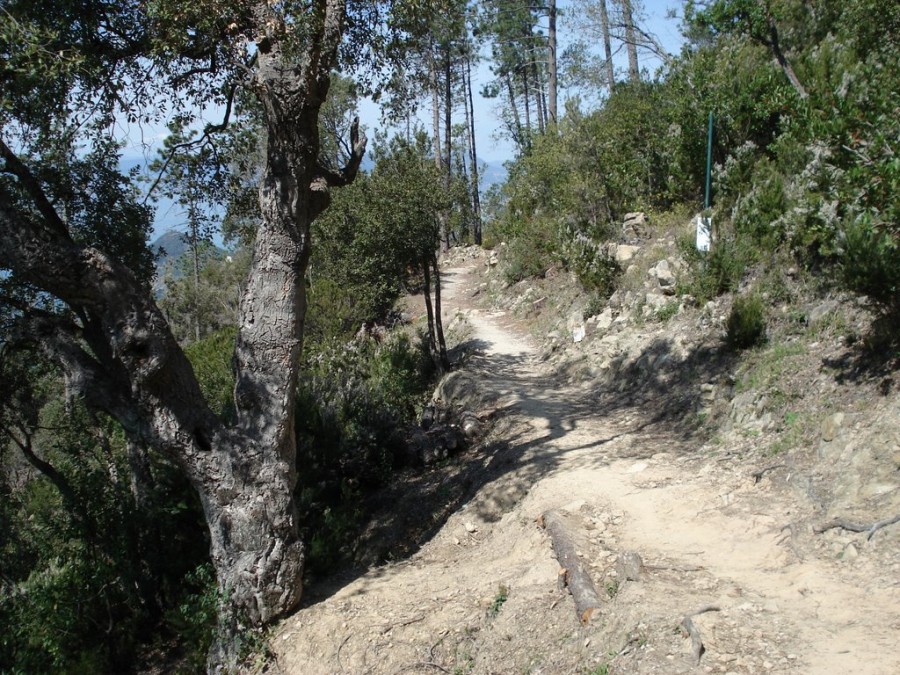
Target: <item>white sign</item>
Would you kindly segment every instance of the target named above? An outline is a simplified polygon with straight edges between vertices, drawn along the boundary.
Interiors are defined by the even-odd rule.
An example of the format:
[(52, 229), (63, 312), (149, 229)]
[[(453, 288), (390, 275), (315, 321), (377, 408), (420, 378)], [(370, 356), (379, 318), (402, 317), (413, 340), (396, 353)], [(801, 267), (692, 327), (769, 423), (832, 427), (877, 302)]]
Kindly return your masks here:
[(705, 217), (698, 215), (696, 219), (696, 247), (698, 251), (708, 252), (710, 250), (711, 240), (712, 221), (711, 217)]

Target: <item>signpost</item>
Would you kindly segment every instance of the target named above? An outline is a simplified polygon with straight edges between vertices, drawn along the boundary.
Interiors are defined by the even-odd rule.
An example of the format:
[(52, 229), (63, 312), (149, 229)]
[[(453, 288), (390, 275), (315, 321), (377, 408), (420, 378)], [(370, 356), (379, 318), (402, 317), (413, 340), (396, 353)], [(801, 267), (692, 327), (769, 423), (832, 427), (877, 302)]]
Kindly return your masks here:
[(709, 112), (708, 139), (706, 172), (705, 191), (705, 199), (704, 212), (697, 216), (696, 225), (697, 229), (696, 240), (696, 246), (698, 251), (709, 251), (711, 244), (712, 222), (711, 216), (706, 215), (709, 211), (711, 204), (711, 172), (713, 129), (713, 113)]

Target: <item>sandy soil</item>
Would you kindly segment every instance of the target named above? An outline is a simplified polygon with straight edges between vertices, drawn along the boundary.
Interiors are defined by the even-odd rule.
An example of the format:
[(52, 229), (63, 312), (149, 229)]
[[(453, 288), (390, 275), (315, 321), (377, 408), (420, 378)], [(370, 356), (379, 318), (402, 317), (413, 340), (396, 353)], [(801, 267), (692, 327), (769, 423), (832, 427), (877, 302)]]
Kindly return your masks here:
[[(446, 271), (444, 305), (448, 319), (462, 312), (471, 327), (470, 343), (480, 352), (466, 365), (505, 413), (476, 457), (484, 476), (468, 498), (414, 555), (313, 590), (302, 609), (283, 623), (273, 639), (276, 671), (300, 675), (323, 673), (850, 673), (886, 675), (900, 672), (900, 563), (896, 534), (883, 529), (870, 540), (838, 529), (818, 536), (802, 526), (811, 508), (765, 475), (756, 481), (748, 467), (726, 453), (699, 453), (696, 442), (649, 418), (645, 408), (609, 407), (594, 390), (560, 383), (537, 360), (535, 347), (508, 316), (473, 307), (472, 290), (478, 282), (475, 264)], [(549, 509), (561, 510), (604, 604), (587, 627), (578, 623), (570, 594), (557, 588), (558, 565), (548, 536), (536, 521)], [(637, 581), (616, 574), (616, 559), (625, 551), (638, 552), (645, 566)], [(685, 615), (708, 606), (716, 608), (692, 618), (705, 648), (698, 664), (689, 635), (679, 626)]]

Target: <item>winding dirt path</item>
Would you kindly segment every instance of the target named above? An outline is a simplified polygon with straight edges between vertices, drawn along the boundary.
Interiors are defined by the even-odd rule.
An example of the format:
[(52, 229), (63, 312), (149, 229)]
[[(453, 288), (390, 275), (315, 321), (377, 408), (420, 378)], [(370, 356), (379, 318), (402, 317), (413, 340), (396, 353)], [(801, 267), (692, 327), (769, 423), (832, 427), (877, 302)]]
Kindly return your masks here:
[[(470, 294), (477, 280), (472, 266), (446, 270), (444, 300), (447, 316), (466, 315), (478, 353), (467, 366), (506, 412), (494, 433), (500, 439), (477, 457), (483, 477), (473, 488), (471, 497), (414, 556), (373, 570), (327, 590), (283, 624), (272, 643), (283, 673), (602, 673), (731, 673), (848, 673), (887, 675), (900, 672), (900, 564), (896, 551), (837, 558), (803, 545), (811, 537), (788, 527), (806, 515), (804, 504), (772, 489), (726, 458), (698, 454), (694, 442), (653, 421), (646, 407), (607, 409), (590, 388), (559, 384), (539, 363), (535, 347), (505, 315), (471, 307)], [(535, 522), (548, 509), (562, 510), (571, 523), (580, 553), (602, 595), (609, 597), (598, 619), (585, 628), (577, 624), (571, 597), (556, 587), (558, 567), (547, 536)], [(682, 616), (708, 604), (719, 609), (694, 618), (706, 650), (698, 665), (692, 656), (690, 639), (677, 628)], [(640, 553), (646, 567), (638, 581), (627, 581), (613, 575), (617, 556), (625, 550)], [(880, 539), (865, 544), (876, 551)]]

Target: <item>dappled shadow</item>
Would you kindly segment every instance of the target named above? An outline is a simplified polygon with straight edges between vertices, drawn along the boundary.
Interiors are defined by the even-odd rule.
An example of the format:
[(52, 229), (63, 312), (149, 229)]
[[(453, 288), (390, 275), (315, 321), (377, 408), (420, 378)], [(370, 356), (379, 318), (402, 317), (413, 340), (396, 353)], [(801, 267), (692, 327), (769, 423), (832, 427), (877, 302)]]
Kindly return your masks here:
[(900, 367), (900, 319), (890, 316), (884, 316), (875, 320), (869, 328), (867, 334), (847, 347), (838, 356), (823, 358), (822, 363), (824, 369), (834, 372), (835, 380), (840, 384), (853, 383), (882, 379), (880, 386), (883, 390), (883, 394), (887, 395), (892, 387), (892, 376)]
[[(688, 452), (702, 444), (695, 413), (701, 406), (701, 384), (722, 379), (731, 371), (737, 357), (717, 342), (704, 343), (680, 357), (673, 351), (673, 340), (662, 338), (653, 342), (630, 365), (617, 364), (621, 369), (616, 379), (590, 387), (574, 387), (538, 366), (530, 354), (482, 354), (492, 344), (476, 338), (465, 344), (467, 374), (488, 384), (484, 388), (491, 391), (503, 438), (462, 453), (441, 465), (398, 473), (392, 484), (367, 498), (363, 508), (370, 516), (356, 549), (357, 568), (316, 583), (305, 602), (310, 605), (327, 598), (366, 572), (373, 580), (391, 571), (383, 569), (369, 571), (372, 566), (386, 561), (403, 562), (431, 540), (455, 512), (465, 505), (484, 522), (494, 522), (513, 509), (536, 483), (565, 465), (566, 470), (601, 467), (623, 458), (646, 458), (663, 448), (668, 452)], [(635, 435), (639, 443), (614, 443)]]

